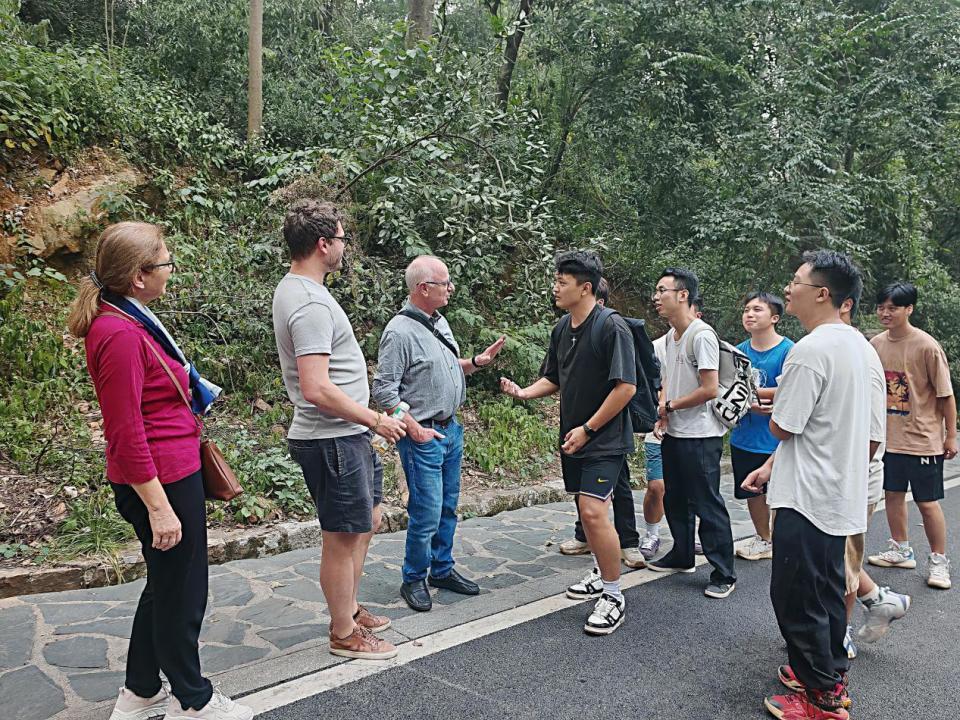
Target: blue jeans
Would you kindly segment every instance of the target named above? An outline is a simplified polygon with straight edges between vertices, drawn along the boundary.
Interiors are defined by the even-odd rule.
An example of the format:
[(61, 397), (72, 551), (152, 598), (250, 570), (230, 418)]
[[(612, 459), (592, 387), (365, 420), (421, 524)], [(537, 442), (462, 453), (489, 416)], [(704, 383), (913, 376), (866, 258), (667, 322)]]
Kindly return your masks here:
[(446, 438), (435, 438), (426, 443), (416, 443), (404, 436), (397, 444), (409, 489), (408, 513), (409, 519), (406, 537), (405, 557), (402, 570), (403, 583), (426, 579), (429, 570), (432, 577), (442, 578), (450, 574), (455, 564), (452, 555), (454, 536), (457, 523), (457, 506), (459, 497), (461, 467), (463, 452), (463, 427), (454, 420), (448, 427), (437, 430)]

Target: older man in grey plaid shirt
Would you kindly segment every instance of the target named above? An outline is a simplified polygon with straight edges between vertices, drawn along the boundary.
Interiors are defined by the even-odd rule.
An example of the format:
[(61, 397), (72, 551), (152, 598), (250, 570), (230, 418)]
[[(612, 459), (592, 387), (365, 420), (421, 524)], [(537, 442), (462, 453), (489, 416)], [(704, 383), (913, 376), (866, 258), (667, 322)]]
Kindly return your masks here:
[(409, 297), (400, 313), (389, 322), (381, 336), (378, 364), (372, 387), (373, 398), (380, 407), (391, 413), (402, 401), (411, 406), (405, 418), (407, 437), (397, 443), (409, 490), (407, 535), (400, 596), (416, 611), (429, 611), (433, 604), (427, 586), (428, 574), (430, 585), (469, 595), (479, 594), (479, 586), (455, 571), (452, 550), (457, 518), (464, 431), (454, 415), (466, 398), (465, 376), (492, 363), (506, 340), (501, 337), (481, 353), (470, 358), (461, 358), (459, 347), (446, 320), (437, 310), (447, 305), (454, 288), (447, 266), (437, 257), (421, 256), (412, 261), (405, 272)]

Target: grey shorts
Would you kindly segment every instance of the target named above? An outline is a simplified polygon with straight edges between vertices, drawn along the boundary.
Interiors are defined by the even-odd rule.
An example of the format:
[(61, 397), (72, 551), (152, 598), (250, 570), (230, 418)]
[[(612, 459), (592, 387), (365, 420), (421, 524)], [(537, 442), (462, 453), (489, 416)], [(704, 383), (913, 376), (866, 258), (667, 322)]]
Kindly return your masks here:
[(382, 501), (382, 463), (371, 443), (372, 433), (367, 432), (343, 437), (306, 440), (288, 439), (290, 456), (301, 466), (307, 486), (315, 505), (321, 529), (330, 532), (363, 533), (372, 531), (372, 510)]

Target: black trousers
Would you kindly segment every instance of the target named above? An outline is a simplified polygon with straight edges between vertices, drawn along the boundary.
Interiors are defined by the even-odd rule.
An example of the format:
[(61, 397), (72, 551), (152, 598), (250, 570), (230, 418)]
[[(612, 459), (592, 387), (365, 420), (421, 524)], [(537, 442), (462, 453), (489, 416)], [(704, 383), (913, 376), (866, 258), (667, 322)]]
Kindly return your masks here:
[(782, 635), (787, 645), (790, 665), (797, 677), (806, 687), (819, 690), (832, 690), (849, 667), (849, 661), (843, 644), (846, 628), (844, 553), (846, 537), (828, 535), (817, 528), (802, 514), (790, 508), (777, 508), (773, 528), (774, 543), (770, 590), (771, 600)]
[(151, 548), (153, 538), (146, 507), (131, 486), (112, 484), (116, 505), (122, 517), (133, 526), (141, 545), (147, 568), (147, 580), (135, 614), (128, 652), (125, 686), (140, 697), (151, 697), (159, 691), (161, 669), (170, 682), (173, 693), (184, 709), (201, 709), (209, 702), (213, 691), (210, 681), (202, 676), (199, 657), (199, 634), (206, 606), (208, 587), (207, 537), (203, 482), (199, 471), (181, 480), (162, 486), (182, 526), (182, 541), (166, 552)]
[[(633, 494), (630, 485), (629, 468), (625, 460), (612, 496), (612, 502), (614, 517), (614, 523), (620, 543), (622, 549), (639, 547), (639, 538)], [(574, 500), (578, 515), (575, 525), (575, 538), (581, 542), (586, 542), (586, 538), (579, 515), (579, 496), (575, 495)]]
[(695, 531), (695, 515), (700, 517), (699, 537), (704, 554), (713, 567), (711, 583), (735, 583), (734, 552), (731, 525), (725, 503), (720, 493), (720, 462), (722, 451), (722, 437), (696, 438), (679, 438), (667, 435), (662, 440), (662, 455), (665, 487), (664, 504), (665, 514), (674, 542), (673, 547), (661, 562), (687, 569), (695, 565), (694, 537)]

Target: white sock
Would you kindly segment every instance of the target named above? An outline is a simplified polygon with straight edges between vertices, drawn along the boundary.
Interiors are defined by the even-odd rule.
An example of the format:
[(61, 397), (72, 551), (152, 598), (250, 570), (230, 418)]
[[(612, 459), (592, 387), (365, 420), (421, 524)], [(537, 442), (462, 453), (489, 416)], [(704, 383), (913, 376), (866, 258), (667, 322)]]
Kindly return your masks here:
[(660, 522), (654, 523), (646, 522), (646, 534), (655, 537), (659, 537), (660, 526)]
[(603, 594), (609, 595), (619, 600), (623, 598), (622, 592), (621, 592), (619, 579), (615, 581), (606, 581), (601, 578), (603, 589)]
[(870, 608), (873, 604), (879, 600), (879, 586), (875, 586), (873, 590), (858, 598), (865, 607)]

